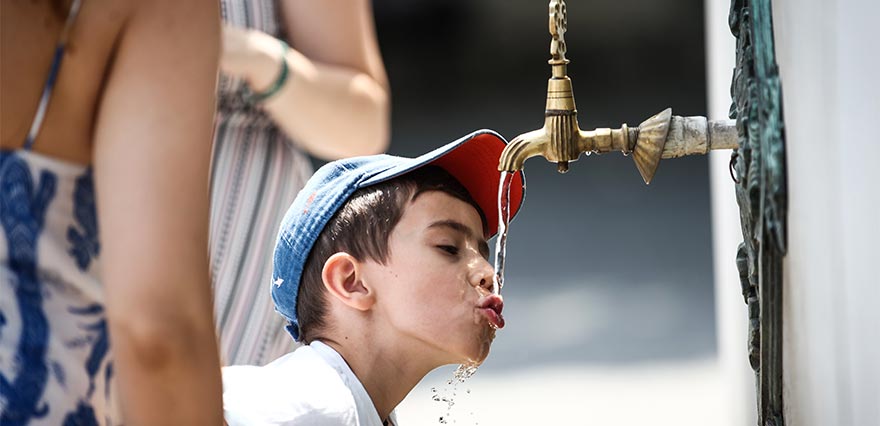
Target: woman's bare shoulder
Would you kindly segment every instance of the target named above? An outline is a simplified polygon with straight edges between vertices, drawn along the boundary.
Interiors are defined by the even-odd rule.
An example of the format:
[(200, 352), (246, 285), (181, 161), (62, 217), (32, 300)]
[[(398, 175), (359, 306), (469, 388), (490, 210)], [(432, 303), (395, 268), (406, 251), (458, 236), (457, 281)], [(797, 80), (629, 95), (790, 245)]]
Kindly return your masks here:
[[(71, 25), (64, 54), (43, 124), (34, 146), (35, 150), (71, 161), (85, 163), (89, 162), (91, 132), (96, 104), (99, 98), (107, 68), (112, 61), (116, 41), (135, 8), (136, 0), (84, 0)], [(2, 93), (2, 131), (0, 135), (3, 148), (15, 149), (23, 145), (34, 117), (51, 68), (55, 52), (73, 2), (46, 0), (39, 1), (21, 0), (4, 0), (2, 19)]]

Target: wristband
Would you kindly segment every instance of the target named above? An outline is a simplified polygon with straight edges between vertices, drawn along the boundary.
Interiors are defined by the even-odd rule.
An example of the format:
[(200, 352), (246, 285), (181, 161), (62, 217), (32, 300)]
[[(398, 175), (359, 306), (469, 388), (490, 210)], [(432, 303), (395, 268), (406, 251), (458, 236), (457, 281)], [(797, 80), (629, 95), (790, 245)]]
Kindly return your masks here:
[(244, 97), (248, 102), (255, 103), (262, 102), (278, 93), (285, 83), (289, 75), (289, 69), (286, 58), (286, 55), (289, 49), (288, 44), (282, 40), (278, 40), (282, 48), (281, 63), (281, 68), (278, 76), (274, 82), (269, 87), (264, 90), (259, 92), (255, 92), (247, 85), (244, 86)]

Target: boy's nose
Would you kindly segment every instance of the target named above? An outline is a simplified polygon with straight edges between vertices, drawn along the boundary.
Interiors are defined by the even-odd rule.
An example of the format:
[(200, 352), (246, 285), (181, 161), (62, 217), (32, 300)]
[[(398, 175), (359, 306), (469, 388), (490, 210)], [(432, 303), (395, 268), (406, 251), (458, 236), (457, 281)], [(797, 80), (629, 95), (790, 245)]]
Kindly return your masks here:
[(470, 274), (470, 283), (475, 287), (481, 287), (491, 292), (494, 284), (494, 269), (490, 263), (484, 258), (480, 257), (472, 266)]

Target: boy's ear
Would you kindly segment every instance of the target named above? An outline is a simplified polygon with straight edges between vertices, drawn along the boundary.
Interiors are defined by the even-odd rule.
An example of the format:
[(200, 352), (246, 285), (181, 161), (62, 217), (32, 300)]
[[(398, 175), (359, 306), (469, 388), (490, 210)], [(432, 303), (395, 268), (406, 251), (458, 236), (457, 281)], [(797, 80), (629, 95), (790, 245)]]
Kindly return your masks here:
[(350, 254), (343, 252), (338, 252), (329, 257), (325, 263), (322, 272), (322, 279), (325, 287), (331, 295), (348, 306), (361, 311), (369, 310), (375, 302), (375, 294), (372, 288), (365, 286), (362, 279), (360, 262)]

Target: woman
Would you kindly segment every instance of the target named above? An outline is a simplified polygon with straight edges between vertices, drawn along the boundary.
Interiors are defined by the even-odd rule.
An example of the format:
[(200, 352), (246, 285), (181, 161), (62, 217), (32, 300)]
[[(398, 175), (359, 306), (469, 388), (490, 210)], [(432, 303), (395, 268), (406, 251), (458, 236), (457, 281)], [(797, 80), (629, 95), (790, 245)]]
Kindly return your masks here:
[(376, 40), (370, 0), (221, 0), (221, 9), (226, 25), (223, 32), (223, 51), (221, 63), (220, 99), (216, 124), (212, 185), (211, 258), (221, 350), (227, 364), (263, 364), (290, 350), (292, 341), (283, 330), (283, 318), (274, 312), (269, 292), (273, 246), (281, 218), (312, 171), (307, 153), (325, 159), (379, 153), (387, 147), (389, 130), (389, 96), (387, 80)]
[(0, 425), (131, 424), (218, 424), (222, 421), (219, 361), (212, 318), (207, 256), (208, 174), (216, 73), (219, 54), (219, 13), (212, 0), (56, 0), (4, 0), (2, 16), (2, 130), (0, 134), (0, 389)]

